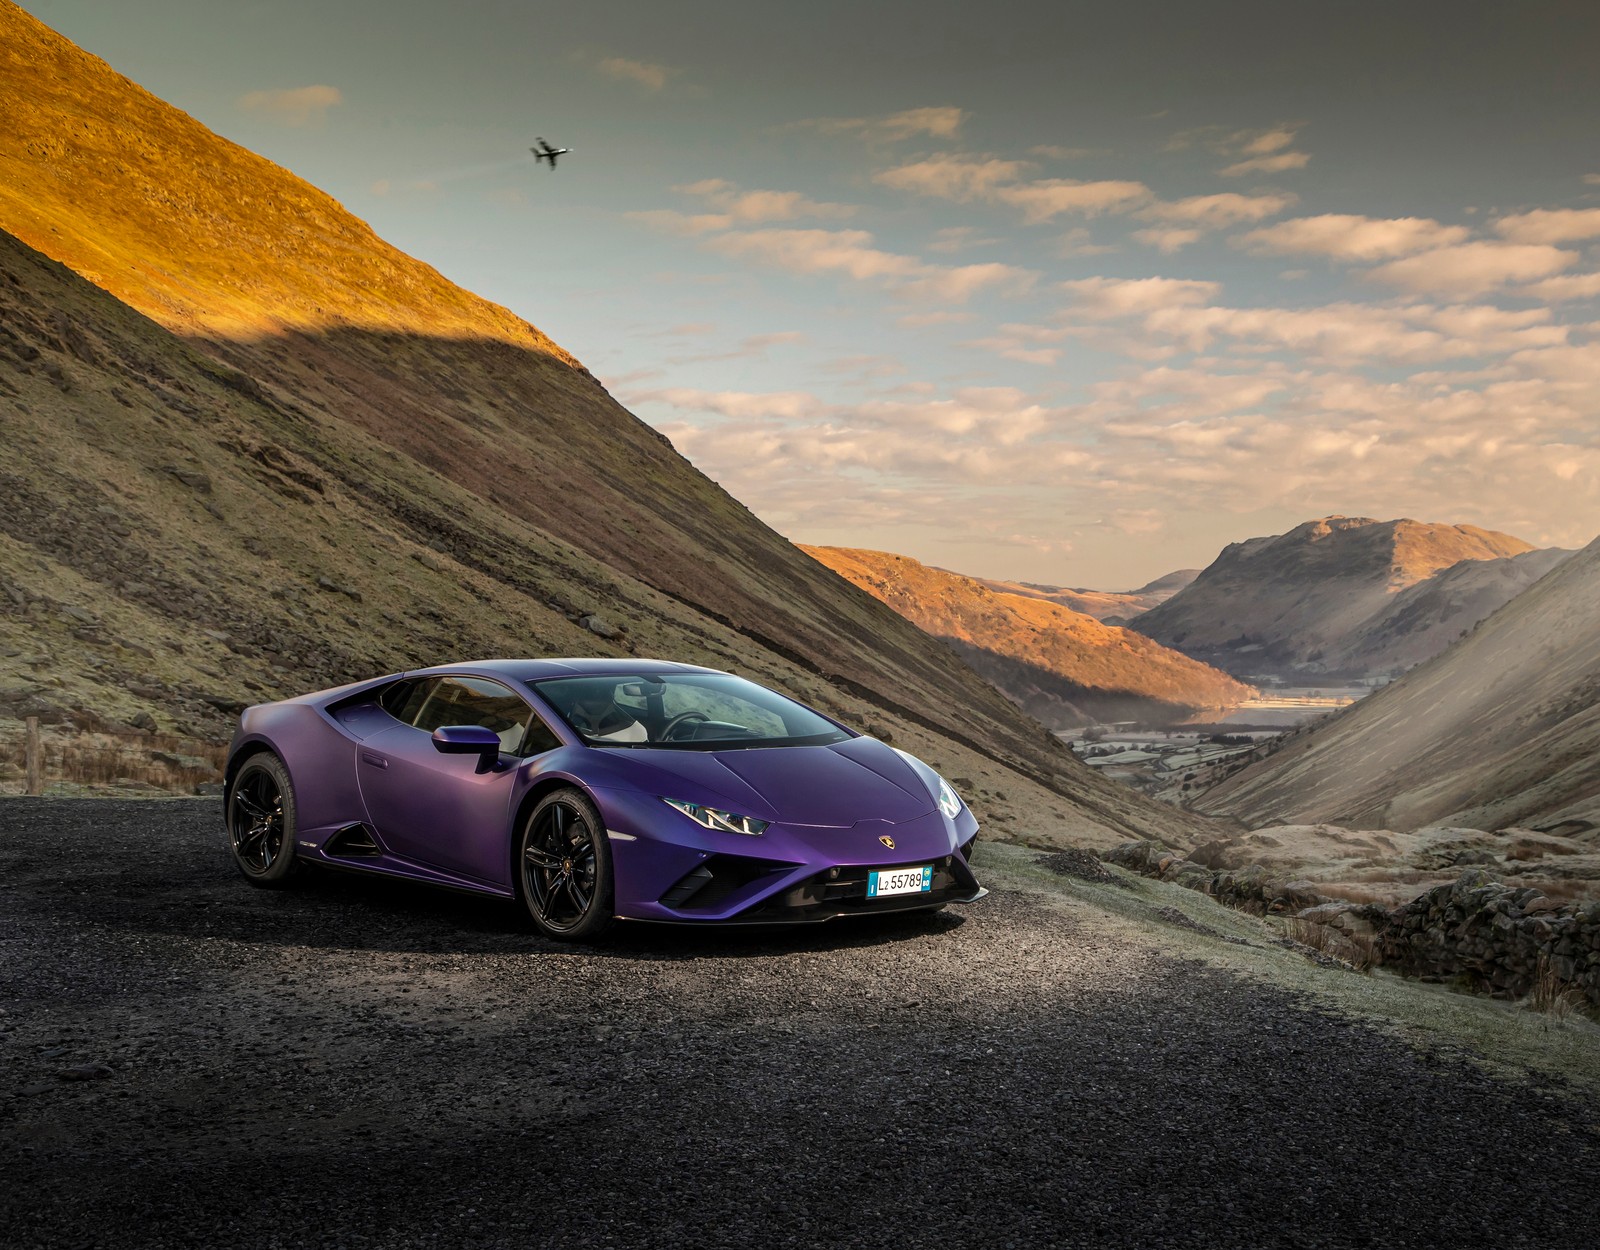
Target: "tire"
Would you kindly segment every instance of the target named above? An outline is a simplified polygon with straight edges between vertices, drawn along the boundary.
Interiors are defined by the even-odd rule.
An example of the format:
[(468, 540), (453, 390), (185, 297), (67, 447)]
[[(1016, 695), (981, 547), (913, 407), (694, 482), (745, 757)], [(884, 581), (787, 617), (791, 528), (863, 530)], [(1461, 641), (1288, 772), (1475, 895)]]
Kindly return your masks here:
[(514, 876), (518, 893), (535, 927), (548, 939), (571, 942), (591, 942), (600, 938), (614, 922), (614, 883), (611, 852), (603, 820), (587, 795), (575, 788), (564, 788), (545, 795), (518, 830)]
[(228, 789), (225, 807), (225, 821), (235, 862), (243, 878), (257, 888), (273, 889), (286, 887), (303, 866), (296, 854), (297, 811), (293, 787), (286, 767), (276, 756), (264, 753), (251, 757), (239, 770)]

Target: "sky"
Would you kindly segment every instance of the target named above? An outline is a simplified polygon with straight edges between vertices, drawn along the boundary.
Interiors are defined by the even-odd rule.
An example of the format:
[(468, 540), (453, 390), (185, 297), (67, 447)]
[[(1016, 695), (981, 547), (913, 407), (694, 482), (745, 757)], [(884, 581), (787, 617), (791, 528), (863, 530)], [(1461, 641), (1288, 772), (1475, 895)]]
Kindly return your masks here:
[[(1572, 2), (1194, 3), (811, 3), (276, 0), (24, 0), (23, 7), (209, 127), (321, 186), (397, 246), (527, 319), (582, 359), (618, 398), (778, 531), (799, 542), (882, 548), (970, 574), (1118, 590), (1212, 560), (1223, 545), (1332, 513), (1483, 525), (1542, 545), (1583, 546), (1600, 528), (1600, 5)], [(537, 135), (574, 150), (553, 172), (527, 153)]]

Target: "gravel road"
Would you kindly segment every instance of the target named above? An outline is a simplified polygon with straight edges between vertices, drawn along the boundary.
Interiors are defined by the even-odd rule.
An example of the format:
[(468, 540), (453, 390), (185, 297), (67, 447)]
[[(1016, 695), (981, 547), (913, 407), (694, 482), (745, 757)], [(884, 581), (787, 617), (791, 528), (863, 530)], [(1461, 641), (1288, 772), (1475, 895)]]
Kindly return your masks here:
[(908, 1246), (1331, 1246), (1592, 1245), (1600, 1145), (1592, 1106), (1545, 1084), (1504, 1082), (1229, 974), (1096, 933), (1088, 923), (1023, 893), (1003, 890), (965, 912), (760, 934), (622, 927), (602, 950), (563, 949), (529, 935), (512, 906), (351, 876), (316, 875), (292, 893), (256, 892), (234, 875), (215, 802), (7, 800), (0, 804), (0, 1234), (4, 1246)]

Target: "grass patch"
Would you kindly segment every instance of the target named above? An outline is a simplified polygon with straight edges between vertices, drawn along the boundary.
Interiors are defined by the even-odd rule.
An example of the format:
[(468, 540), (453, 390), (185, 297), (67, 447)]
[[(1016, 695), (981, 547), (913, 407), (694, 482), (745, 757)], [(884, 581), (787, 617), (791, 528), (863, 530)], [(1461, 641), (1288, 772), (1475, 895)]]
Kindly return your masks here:
[[(165, 734), (126, 735), (103, 732), (71, 733), (47, 732), (42, 735), (42, 777), (47, 793), (71, 792), (84, 787), (120, 790), (143, 789), (178, 794), (192, 794), (197, 784), (220, 781), (227, 749), (226, 744)], [(26, 745), (20, 732), (0, 743), (0, 794), (22, 794)]]

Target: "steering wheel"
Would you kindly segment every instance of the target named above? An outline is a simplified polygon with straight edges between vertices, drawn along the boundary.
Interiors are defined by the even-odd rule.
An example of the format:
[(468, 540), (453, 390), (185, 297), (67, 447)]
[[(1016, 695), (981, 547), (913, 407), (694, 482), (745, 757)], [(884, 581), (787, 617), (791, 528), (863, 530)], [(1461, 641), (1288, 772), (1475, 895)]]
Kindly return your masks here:
[(683, 725), (709, 721), (710, 717), (701, 711), (690, 710), (679, 714), (669, 719), (661, 729), (660, 741), (677, 741), (677, 730)]

